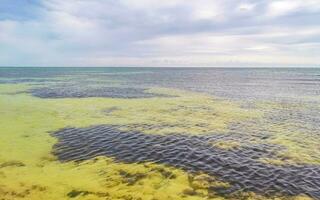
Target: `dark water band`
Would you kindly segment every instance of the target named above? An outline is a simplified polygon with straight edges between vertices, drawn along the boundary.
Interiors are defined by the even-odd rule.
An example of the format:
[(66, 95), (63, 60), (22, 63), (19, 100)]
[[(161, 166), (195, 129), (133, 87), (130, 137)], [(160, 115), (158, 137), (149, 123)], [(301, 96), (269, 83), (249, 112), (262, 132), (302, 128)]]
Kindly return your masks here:
[(223, 195), (227, 195), (242, 191), (251, 191), (268, 196), (275, 195), (296, 195), (305, 194), (316, 199), (320, 199), (320, 166), (314, 165), (309, 165), (297, 166), (293, 165), (277, 166), (259, 162), (257, 159), (263, 157), (272, 157), (273, 152), (268, 150), (276, 147), (268, 144), (225, 150), (214, 147), (209, 143), (222, 138), (224, 135), (215, 135), (191, 136), (178, 134), (176, 135), (149, 135), (132, 131), (120, 131), (118, 126), (109, 126), (102, 125), (85, 128), (66, 128), (58, 131), (52, 134), (60, 140), (54, 147), (54, 152), (61, 161), (80, 161), (89, 159), (99, 156), (110, 156), (121, 162), (133, 163), (150, 161), (170, 165), (192, 172), (201, 171), (217, 177), (230, 183), (231, 187), (227, 189), (224, 188), (217, 192)]
[(152, 93), (146, 91), (146, 88), (134, 88), (126, 87), (128, 88), (118, 87), (90, 87), (85, 85), (83, 86), (67, 86), (51, 87), (47, 87), (31, 89), (30, 93), (34, 96), (42, 98), (78, 98), (97, 97), (120, 98), (125, 98), (129, 99), (136, 98), (140, 98), (163, 97), (173, 97), (169, 95)]

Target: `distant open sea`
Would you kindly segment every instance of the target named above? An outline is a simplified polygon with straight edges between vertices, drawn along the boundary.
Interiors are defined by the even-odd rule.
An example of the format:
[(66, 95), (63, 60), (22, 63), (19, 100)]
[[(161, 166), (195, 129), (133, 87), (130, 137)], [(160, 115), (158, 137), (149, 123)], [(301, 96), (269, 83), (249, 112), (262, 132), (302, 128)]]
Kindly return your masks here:
[(241, 99), (249, 100), (264, 99), (295, 101), (307, 100), (303, 97), (316, 97), (320, 95), (320, 68), (152, 68), (139, 68), (141, 67), (134, 68), (116, 67), (112, 68), (84, 67), (79, 68), (73, 67), (56, 68), (52, 67), (2, 67), (0, 70), (0, 82), (5, 83), (37, 81), (45, 81), (45, 79), (64, 76), (65, 77), (82, 77), (77, 82), (84, 84), (93, 78), (98, 81), (110, 80), (121, 81), (121, 85), (128, 85), (132, 87), (164, 87), (181, 89), (204, 93), (234, 100)]

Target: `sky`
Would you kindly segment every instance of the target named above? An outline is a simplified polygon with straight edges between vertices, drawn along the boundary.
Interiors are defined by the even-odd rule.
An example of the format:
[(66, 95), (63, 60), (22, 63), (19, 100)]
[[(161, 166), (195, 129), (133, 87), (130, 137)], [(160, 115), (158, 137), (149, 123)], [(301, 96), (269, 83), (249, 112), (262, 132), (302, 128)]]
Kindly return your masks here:
[(218, 67), (249, 67), (264, 66), (281, 67), (285, 66), (304, 67), (311, 67), (320, 66), (320, 0), (149, 0), (0, 0), (0, 66), (123, 66), (164, 67), (169, 66)]

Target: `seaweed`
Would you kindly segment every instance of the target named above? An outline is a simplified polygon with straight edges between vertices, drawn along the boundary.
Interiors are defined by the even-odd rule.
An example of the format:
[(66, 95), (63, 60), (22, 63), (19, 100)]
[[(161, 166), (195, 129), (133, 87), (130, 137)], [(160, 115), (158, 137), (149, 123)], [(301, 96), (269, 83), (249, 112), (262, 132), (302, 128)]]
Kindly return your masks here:
[[(159, 88), (152, 88), (144, 92), (169, 94), (172, 98), (60, 98), (39, 98), (26, 93), (37, 85), (17, 84), (0, 84), (0, 163), (21, 162), (26, 166), (19, 164), (0, 168), (0, 195), (2, 199), (30, 199), (34, 200), (51, 199), (70, 199), (67, 194), (73, 190), (78, 191), (86, 191), (90, 193), (84, 196), (79, 195), (73, 199), (158, 199), (188, 199), (192, 200), (207, 199), (261, 199), (304, 200), (313, 198), (303, 195), (285, 195), (279, 194), (264, 196), (259, 193), (242, 191), (227, 193), (228, 188), (232, 189), (236, 183), (225, 181), (227, 177), (205, 173), (218, 183), (223, 182), (221, 186), (213, 184), (207, 189), (193, 189), (188, 177), (199, 175), (199, 170), (192, 171), (199, 161), (190, 164), (189, 168), (184, 170), (178, 165), (171, 164), (151, 163), (143, 158), (139, 163), (125, 162), (106, 156), (100, 156), (78, 162), (69, 161), (61, 163), (58, 158), (52, 154), (52, 147), (59, 141), (51, 134), (66, 127), (84, 128), (99, 124), (114, 124), (117, 131), (129, 133), (148, 135), (152, 138), (179, 135), (184, 138), (191, 140), (195, 137), (195, 144), (202, 140), (196, 140), (198, 136), (212, 135), (212, 140), (206, 140), (204, 148), (211, 148), (218, 152), (229, 152), (228, 155), (234, 152), (246, 161), (250, 159), (262, 165), (286, 170), (288, 166), (300, 166), (303, 170), (298, 167), (295, 176), (304, 177), (308, 166), (318, 167), (320, 162), (318, 147), (319, 136), (318, 115), (320, 107), (315, 103), (300, 104), (296, 106), (292, 104), (262, 103), (255, 102), (249, 107), (241, 107), (242, 103), (227, 100), (196, 93)], [(128, 185), (119, 173), (120, 168), (129, 174), (143, 174), (146, 176), (132, 185)], [(154, 150), (168, 149), (168, 145), (154, 144)], [(226, 160), (226, 165), (215, 170), (225, 170), (229, 172), (231, 163)], [(308, 176), (316, 178), (318, 174), (311, 168)], [(46, 190), (31, 189), (34, 184)], [(55, 86), (44, 83), (39, 87), (50, 87)], [(119, 108), (110, 112), (103, 112), (113, 107)], [(98, 196), (107, 193), (111, 196)], [(318, 186), (308, 185), (311, 189)], [(317, 102), (316, 98), (308, 99)], [(169, 151), (163, 154), (167, 157)], [(232, 186), (225, 188), (224, 184)], [(276, 177), (281, 181), (287, 181), (280, 178)], [(221, 153), (222, 159), (225, 154)]]
[[(224, 188), (218, 187), (219, 194), (229, 195), (236, 192), (245, 191), (258, 193), (269, 196), (278, 194), (285, 195), (293, 195), (306, 194), (315, 198), (320, 198), (320, 167), (315, 165), (284, 165), (280, 166), (267, 164), (259, 161), (260, 158), (268, 157), (272, 157), (277, 148), (276, 146), (262, 144), (254, 146), (234, 149), (223, 149), (214, 147), (209, 143), (222, 136), (213, 134), (197, 136), (183, 135), (179, 134), (163, 135), (148, 135), (135, 131), (122, 131), (116, 126), (99, 125), (85, 128), (65, 128), (53, 133), (53, 136), (57, 137), (59, 141), (54, 147), (54, 154), (62, 161), (81, 161), (91, 159), (98, 156), (104, 156), (113, 157), (121, 162), (130, 163), (153, 162), (177, 167), (192, 173), (199, 172), (204, 172), (210, 175), (218, 177), (223, 181), (230, 183), (231, 188)], [(208, 187), (210, 178), (205, 176), (199, 176), (193, 180), (203, 180), (193, 184), (194, 188)], [(133, 175), (127, 174), (121, 175), (126, 177), (129, 184), (133, 184), (144, 176), (137, 174)]]

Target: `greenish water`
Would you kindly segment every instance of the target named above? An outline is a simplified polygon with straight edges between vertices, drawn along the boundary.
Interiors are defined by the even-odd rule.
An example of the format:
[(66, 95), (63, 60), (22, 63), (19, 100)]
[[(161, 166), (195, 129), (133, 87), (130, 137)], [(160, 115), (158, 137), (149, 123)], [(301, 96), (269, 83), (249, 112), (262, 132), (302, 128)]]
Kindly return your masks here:
[(5, 199), (276, 199), (320, 199), (320, 114), (320, 69), (274, 69), (180, 68), (0, 68), (0, 178), (0, 198)]

